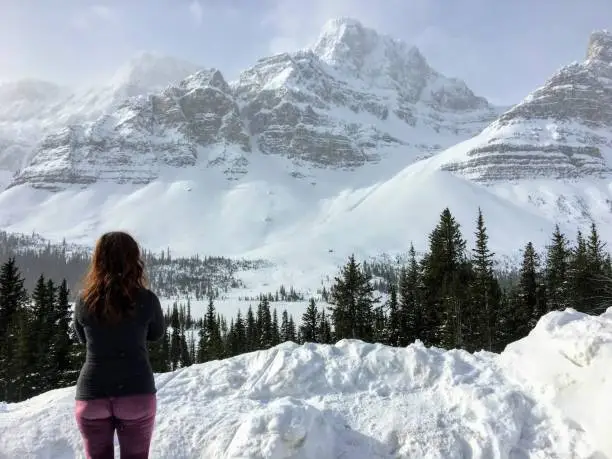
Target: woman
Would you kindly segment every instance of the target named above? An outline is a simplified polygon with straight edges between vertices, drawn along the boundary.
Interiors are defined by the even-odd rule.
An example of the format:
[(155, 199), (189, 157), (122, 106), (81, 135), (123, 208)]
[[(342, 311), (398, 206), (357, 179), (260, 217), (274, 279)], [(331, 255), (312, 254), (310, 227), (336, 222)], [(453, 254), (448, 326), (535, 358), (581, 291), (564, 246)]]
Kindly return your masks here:
[(75, 307), (73, 324), (76, 335), (81, 343), (86, 344), (86, 358), (77, 382), (75, 415), (84, 442), (87, 459), (105, 459), (114, 457), (114, 434), (116, 429), (120, 446), (121, 458), (139, 459), (148, 457), (156, 413), (156, 387), (145, 341), (155, 341), (163, 336), (165, 327), (163, 314), (159, 300), (155, 294), (146, 288), (143, 263), (138, 244), (130, 235), (122, 232), (112, 232), (103, 235), (97, 242), (89, 270), (84, 281), (84, 287)]

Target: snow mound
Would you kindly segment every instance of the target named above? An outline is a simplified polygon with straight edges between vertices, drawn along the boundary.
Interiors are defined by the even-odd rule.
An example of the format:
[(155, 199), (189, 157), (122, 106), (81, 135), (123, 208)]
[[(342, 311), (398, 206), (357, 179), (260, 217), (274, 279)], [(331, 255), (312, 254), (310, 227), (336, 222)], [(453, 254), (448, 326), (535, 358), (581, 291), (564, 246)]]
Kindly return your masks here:
[(609, 433), (612, 420), (612, 376), (610, 369), (612, 361), (612, 307), (600, 316), (589, 316), (571, 309), (561, 312), (553, 312), (542, 318), (529, 336), (508, 346), (499, 360), (508, 371), (509, 375), (531, 391), (535, 397), (555, 405), (568, 417), (590, 434), (592, 442), (603, 457), (612, 457), (612, 438)]
[[(612, 309), (599, 317), (591, 317), (569, 310), (546, 315), (528, 337), (509, 346), (501, 355), (484, 352), (473, 354), (457, 350), (445, 351), (416, 343), (401, 349), (347, 339), (331, 345), (285, 343), (274, 348), (157, 375), (159, 409), (151, 457), (237, 459), (333, 459), (344, 457), (353, 459), (450, 458), (580, 458), (601, 459), (612, 455), (612, 447), (604, 432), (612, 419), (610, 378), (605, 371), (612, 362)], [(5, 404), (0, 411), (0, 457), (67, 458), (79, 457), (81, 444), (73, 419), (74, 387), (52, 391), (18, 404)]]

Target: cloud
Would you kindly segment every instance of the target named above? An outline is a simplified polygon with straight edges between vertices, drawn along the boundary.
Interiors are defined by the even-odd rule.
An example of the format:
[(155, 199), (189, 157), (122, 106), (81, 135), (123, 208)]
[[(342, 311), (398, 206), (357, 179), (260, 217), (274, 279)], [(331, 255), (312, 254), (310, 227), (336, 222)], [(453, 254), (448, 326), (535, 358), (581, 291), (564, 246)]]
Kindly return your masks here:
[(105, 5), (95, 4), (74, 14), (71, 21), (71, 25), (75, 28), (82, 30), (85, 30), (91, 27), (102, 24), (106, 25), (113, 24), (117, 24), (119, 20), (119, 12)]
[(202, 24), (203, 20), (204, 13), (203, 8), (199, 0), (193, 0), (189, 5), (189, 12), (195, 22), (198, 26)]

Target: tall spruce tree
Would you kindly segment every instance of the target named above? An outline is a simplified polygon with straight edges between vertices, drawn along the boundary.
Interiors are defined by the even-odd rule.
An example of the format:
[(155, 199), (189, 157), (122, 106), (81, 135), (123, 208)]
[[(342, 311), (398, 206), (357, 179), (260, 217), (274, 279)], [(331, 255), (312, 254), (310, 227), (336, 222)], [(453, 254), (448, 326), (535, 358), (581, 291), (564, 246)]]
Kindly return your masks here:
[(577, 231), (576, 245), (571, 252), (568, 264), (568, 292), (570, 295), (570, 301), (568, 305), (581, 312), (588, 312), (592, 306), (593, 294), (596, 287), (593, 281), (595, 276), (592, 265), (589, 258), (587, 244), (581, 231)]
[(263, 297), (258, 305), (257, 320), (257, 326), (259, 334), (259, 345), (258, 349), (270, 349), (273, 345), (274, 333), (269, 301), (267, 297)]
[(488, 236), (484, 222), (484, 218), (480, 207), (478, 210), (477, 227), (475, 235), (476, 241), (473, 251), (473, 267), (474, 277), (471, 289), (473, 313), (468, 326), (471, 344), (470, 348), (473, 350), (481, 348), (489, 351), (493, 350), (494, 344), (495, 328), (499, 311), (502, 292), (493, 271), (494, 263), (494, 253), (489, 250), (488, 243)]
[(560, 230), (559, 226), (556, 224), (553, 234), (551, 244), (548, 246), (545, 273), (547, 296), (547, 305), (548, 311), (564, 309), (569, 306), (569, 275), (568, 277), (569, 265), (570, 251), (566, 237)]
[(238, 310), (235, 322), (234, 323), (232, 338), (232, 345), (230, 346), (232, 355), (238, 355), (242, 353), (247, 352), (248, 346), (246, 331), (246, 325), (243, 318), (240, 310)]
[(205, 319), (205, 324), (200, 336), (198, 348), (198, 356), (200, 362), (206, 362), (223, 358), (224, 346), (222, 338), (221, 321), (217, 315), (212, 296), (210, 296), (209, 299)]
[(588, 263), (588, 275), (583, 275), (587, 283), (588, 287), (581, 287), (589, 290), (588, 298), (585, 298), (584, 312), (595, 314), (599, 314), (605, 311), (610, 305), (611, 301), (609, 289), (612, 284), (612, 269), (610, 265), (610, 254), (605, 250), (606, 245), (601, 239), (597, 230), (595, 223), (592, 223), (589, 236), (586, 241), (586, 248)]
[(341, 270), (340, 275), (335, 277), (335, 281), (330, 290), (331, 317), (336, 340), (347, 338), (369, 341), (375, 337), (374, 307), (380, 299), (374, 296), (374, 288), (370, 282), (370, 277), (365, 274), (355, 259), (354, 255), (351, 255), (347, 263)]
[(395, 285), (392, 284), (390, 288), (390, 294), (388, 302), (387, 300), (388, 317), (386, 329), (386, 334), (385, 338), (386, 343), (392, 346), (401, 346), (401, 337), (402, 327), (400, 311), (398, 301), (397, 289)]
[(54, 326), (54, 332), (52, 336), (50, 350), (51, 384), (55, 387), (62, 385), (70, 385), (75, 383), (77, 375), (73, 370), (71, 355), (73, 344), (70, 332), (71, 310), (69, 299), (70, 293), (67, 285), (67, 281), (64, 279), (59, 286), (58, 290), (52, 318), (52, 322)]
[(13, 400), (14, 394), (14, 381), (19, 375), (19, 363), (16, 356), (20, 331), (28, 328), (28, 319), (25, 307), (27, 300), (27, 293), (24, 287), (24, 280), (16, 264), (14, 257), (10, 257), (0, 268), (0, 399), (7, 400)]
[(170, 324), (171, 332), (170, 341), (169, 358), (170, 370), (173, 371), (181, 367), (183, 352), (183, 344), (181, 340), (181, 326), (179, 316), (178, 304), (174, 303), (172, 309), (170, 319)]
[(429, 236), (429, 251), (422, 260), (422, 287), (423, 315), (426, 332), (424, 337), (427, 344), (449, 348), (464, 347), (464, 328), (469, 319), (468, 293), (464, 287), (470, 283), (472, 276), (470, 266), (466, 259), (466, 242), (463, 238), (458, 224), (448, 208), (441, 213), (439, 223)]
[(547, 310), (546, 299), (546, 287), (544, 284), (544, 275), (541, 269), (541, 263), (540, 258), (531, 242), (526, 245), (524, 252), (523, 259), (519, 273), (520, 277), (518, 283), (520, 304), (519, 309), (515, 314), (522, 322), (516, 325), (519, 330), (519, 337), (526, 336), (532, 327), (533, 328), (541, 316), (545, 314)]
[(325, 308), (321, 308), (318, 314), (318, 322), (316, 335), (319, 343), (328, 344), (333, 344), (333, 336), (331, 324), (329, 319), (325, 312)]
[(277, 311), (276, 307), (273, 312), (272, 325), (272, 336), (271, 345), (274, 346), (278, 345), (281, 341), (281, 333), (279, 328), (279, 324)]
[(290, 315), (289, 318), (287, 334), (287, 341), (295, 342), (299, 342), (298, 336), (297, 329), (295, 322), (292, 315)]
[(295, 341), (294, 333), (292, 333), (289, 316), (287, 310), (283, 310), (281, 318), (280, 335), (280, 342)]
[(405, 346), (413, 342), (417, 339), (424, 341), (428, 340), (425, 334), (423, 321), (422, 306), (420, 298), (420, 268), (416, 258), (416, 253), (413, 245), (411, 243), (409, 254), (408, 265), (401, 270), (399, 282), (399, 291), (398, 305), (400, 316), (400, 339), (398, 345)]
[(312, 342), (314, 343), (319, 342), (317, 331), (318, 331), (318, 315), (317, 306), (314, 298), (311, 298), (305, 311), (302, 316), (301, 322), (300, 329), (301, 338), (303, 342)]
[(248, 352), (253, 351), (258, 349), (258, 333), (259, 333), (256, 320), (251, 306), (250, 305), (247, 311), (246, 324), (246, 347)]

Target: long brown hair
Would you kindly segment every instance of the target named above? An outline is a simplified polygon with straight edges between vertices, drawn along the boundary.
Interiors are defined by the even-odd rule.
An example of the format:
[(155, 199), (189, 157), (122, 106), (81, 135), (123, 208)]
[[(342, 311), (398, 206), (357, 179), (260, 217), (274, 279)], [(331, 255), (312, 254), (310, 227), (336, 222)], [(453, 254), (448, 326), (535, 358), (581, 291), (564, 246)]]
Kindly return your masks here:
[(89, 269), (83, 283), (82, 299), (90, 313), (100, 320), (107, 322), (116, 322), (133, 312), (136, 297), (140, 289), (146, 286), (144, 267), (139, 246), (132, 236), (124, 232), (109, 232), (101, 236), (97, 241)]

